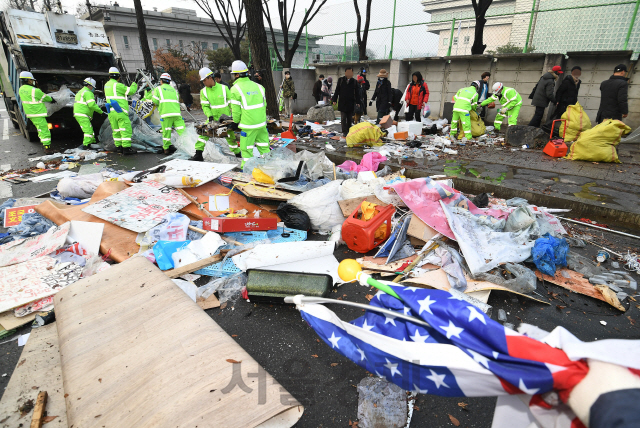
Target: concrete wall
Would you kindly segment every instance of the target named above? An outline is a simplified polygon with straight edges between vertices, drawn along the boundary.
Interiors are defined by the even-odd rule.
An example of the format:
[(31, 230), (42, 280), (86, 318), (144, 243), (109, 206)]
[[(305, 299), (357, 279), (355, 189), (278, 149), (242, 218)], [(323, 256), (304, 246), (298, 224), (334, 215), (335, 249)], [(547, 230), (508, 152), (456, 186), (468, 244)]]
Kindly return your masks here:
[[(317, 79), (315, 70), (309, 69), (288, 69), (294, 82), (297, 95), (297, 99), (293, 104), (293, 113), (298, 114), (305, 115), (312, 106), (316, 104), (316, 102), (312, 95), (313, 85)], [(280, 72), (274, 70), (273, 75), (274, 85), (277, 93), (284, 78), (284, 70)]]
[[(582, 69), (582, 82), (579, 94), (579, 101), (594, 124), (600, 101), (600, 83), (611, 76), (616, 65), (622, 63), (629, 67), (629, 117), (623, 121), (633, 129), (640, 127), (640, 87), (634, 72), (637, 61), (631, 61), (631, 51), (611, 51), (609, 52), (568, 52), (566, 56), (561, 54), (543, 54), (539, 53), (521, 54), (417, 58), (390, 61), (380, 60), (363, 63), (352, 63), (318, 64), (314, 73), (333, 77), (335, 82), (343, 75), (346, 66), (353, 66), (355, 71), (364, 66), (367, 69), (372, 88), (369, 92), (369, 100), (372, 96), (379, 69), (384, 68), (390, 72), (389, 80), (394, 88), (405, 89), (413, 72), (420, 71), (428, 84), (430, 92), (429, 102), (433, 117), (441, 117), (445, 102), (450, 102), (457, 90), (473, 81), (478, 80), (484, 71), (488, 71), (492, 74), (489, 83), (490, 87), (498, 80), (506, 86), (515, 88), (521, 95), (523, 102), (518, 121), (519, 124), (528, 124), (532, 117), (535, 109), (528, 97), (543, 73), (555, 65), (562, 66), (566, 76), (574, 65), (579, 65)], [(487, 119), (489, 123), (494, 121), (496, 110), (490, 110)], [(370, 117), (376, 116), (375, 106), (367, 108)], [(546, 109), (545, 120), (550, 109)]]

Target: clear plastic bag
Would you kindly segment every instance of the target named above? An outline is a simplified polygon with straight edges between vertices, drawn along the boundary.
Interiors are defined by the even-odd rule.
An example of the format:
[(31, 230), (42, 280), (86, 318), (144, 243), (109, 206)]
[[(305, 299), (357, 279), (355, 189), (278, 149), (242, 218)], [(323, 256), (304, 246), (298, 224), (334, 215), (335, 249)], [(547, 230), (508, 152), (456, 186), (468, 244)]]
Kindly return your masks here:
[[(242, 272), (231, 276), (213, 279), (201, 287), (199, 287), (196, 294), (198, 298), (206, 299), (219, 290), (220, 302), (223, 303), (235, 294), (235, 290), (242, 290), (242, 288), (246, 286), (247, 275)], [(223, 302), (223, 294), (225, 298)]]
[(91, 197), (103, 180), (102, 174), (98, 173), (90, 174), (73, 177), (67, 177), (60, 180), (57, 185), (57, 189), (60, 195), (65, 198), (67, 197), (85, 199)]
[[(518, 264), (510, 263), (506, 263), (502, 269), (502, 267), (486, 273), (479, 273), (472, 276), (476, 280), (487, 281), (496, 284), (501, 285), (513, 291), (520, 293), (529, 293), (536, 290), (536, 275), (532, 270)], [(504, 278), (500, 271), (504, 271), (508, 278)]]
[(179, 151), (189, 155), (189, 157), (194, 156), (196, 151), (195, 147), (198, 137), (198, 135), (194, 125), (194, 123), (185, 123), (185, 130), (183, 134), (179, 135), (176, 133), (172, 133), (171, 140), (172, 145)]
[[(132, 149), (154, 153), (159, 153), (163, 150), (162, 134), (154, 130), (145, 122), (131, 109), (129, 115), (132, 128)], [(108, 117), (103, 123), (99, 132), (99, 141), (105, 150), (114, 151), (115, 147), (111, 126)]]
[(44, 102), (45, 106), (47, 110), (47, 116), (50, 116), (65, 107), (73, 107), (75, 100), (75, 95), (66, 85), (62, 85), (58, 91), (47, 94), (49, 96), (53, 98), (57, 103)]
[(235, 157), (235, 155), (230, 152), (226, 139), (220, 138), (210, 138), (208, 143), (205, 144), (205, 148), (203, 152), (203, 159), (207, 162), (230, 164), (240, 164), (241, 160)]
[(324, 232), (330, 232), (333, 227), (344, 222), (344, 217), (337, 201), (341, 200), (340, 191), (342, 180), (335, 180), (323, 186), (298, 195), (287, 202), (307, 213), (311, 221), (312, 229)]

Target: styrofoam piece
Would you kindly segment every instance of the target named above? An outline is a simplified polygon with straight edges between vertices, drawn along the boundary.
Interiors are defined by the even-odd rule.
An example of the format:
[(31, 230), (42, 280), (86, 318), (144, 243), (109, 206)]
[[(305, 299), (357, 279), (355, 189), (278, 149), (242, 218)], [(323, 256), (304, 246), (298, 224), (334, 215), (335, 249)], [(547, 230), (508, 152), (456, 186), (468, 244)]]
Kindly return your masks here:
[(408, 132), (411, 134), (417, 135), (421, 135), (422, 133), (422, 124), (421, 122), (413, 121), (406, 121), (402, 122), (399, 122), (397, 126), (398, 132)]

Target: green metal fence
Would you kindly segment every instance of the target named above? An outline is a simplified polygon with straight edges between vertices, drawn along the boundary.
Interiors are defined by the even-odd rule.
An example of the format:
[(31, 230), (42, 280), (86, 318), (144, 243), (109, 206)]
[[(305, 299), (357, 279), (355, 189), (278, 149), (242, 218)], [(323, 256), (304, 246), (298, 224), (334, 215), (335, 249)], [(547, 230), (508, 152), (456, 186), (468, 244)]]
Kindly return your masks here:
[[(638, 14), (640, 0), (569, 0), (559, 3), (555, 0), (519, 0), (511, 5), (490, 7), (486, 17), (487, 21), (483, 33), (483, 41), (487, 46), (485, 53), (525, 53), (529, 52), (562, 53), (577, 51), (633, 50), (635, 60), (640, 52), (640, 24)], [(434, 11), (426, 21), (416, 23), (414, 15), (412, 23), (403, 23), (403, 16), (396, 16), (395, 0), (393, 17), (389, 26), (370, 29), (367, 50), (368, 59), (399, 59), (432, 56), (446, 56), (469, 55), (475, 38), (475, 19), (471, 4), (468, 9), (450, 11), (443, 9)], [(323, 34), (305, 32), (303, 49), (294, 61), (294, 66), (307, 68), (315, 63), (340, 62), (350, 62), (360, 60), (355, 31), (342, 31)], [(319, 47), (309, 48), (309, 38)], [(345, 27), (353, 28), (352, 20)], [(278, 66), (276, 59), (273, 66)]]

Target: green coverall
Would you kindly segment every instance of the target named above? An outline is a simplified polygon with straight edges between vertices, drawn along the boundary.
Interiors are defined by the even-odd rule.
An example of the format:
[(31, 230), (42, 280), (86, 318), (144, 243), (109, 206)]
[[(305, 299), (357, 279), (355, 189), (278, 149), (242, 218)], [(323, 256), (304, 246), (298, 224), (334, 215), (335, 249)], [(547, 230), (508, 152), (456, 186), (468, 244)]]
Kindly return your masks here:
[(522, 99), (519, 93), (514, 88), (510, 88), (505, 86), (499, 95), (495, 93), (481, 104), (481, 107), (499, 100), (502, 108), (497, 114), (494, 122), (494, 126), (497, 131), (500, 131), (502, 121), (506, 115), (507, 116), (509, 125), (516, 125), (519, 113), (522, 103)]
[(51, 135), (46, 118), (47, 116), (47, 111), (44, 102), (50, 102), (54, 100), (51, 97), (45, 94), (39, 89), (26, 83), (19, 88), (19, 95), (25, 114), (32, 122), (37, 129), (39, 138), (44, 147), (47, 148), (51, 145)]
[(252, 81), (247, 77), (242, 77), (235, 80), (230, 92), (230, 101), (232, 112), (233, 120), (239, 127), (241, 131), (240, 144), (242, 160), (241, 167), (244, 167), (245, 162), (253, 157), (253, 149), (256, 145), (260, 154), (264, 154), (270, 152), (269, 143), (269, 136), (266, 125), (266, 106), (265, 89), (260, 85)]
[(163, 147), (166, 151), (171, 145), (171, 135), (172, 129), (174, 126), (179, 136), (185, 132), (185, 123), (180, 112), (180, 104), (177, 91), (169, 84), (164, 83), (154, 89), (152, 99), (154, 104), (158, 106), (158, 111), (161, 119), (162, 131)]
[(83, 131), (84, 136), (83, 141), (83, 145), (86, 147), (95, 142), (94, 130), (91, 123), (94, 112), (101, 114), (103, 113), (96, 103), (93, 92), (86, 87), (83, 87), (76, 95), (73, 110), (75, 118)]
[[(227, 87), (217, 82), (213, 87), (209, 88), (205, 86), (200, 93), (200, 102), (205, 116), (210, 117), (217, 121), (220, 119), (221, 115), (231, 116), (231, 110), (229, 106), (228, 93)], [(235, 154), (241, 153), (236, 140), (235, 135), (232, 130), (228, 130), (228, 134), (227, 141), (230, 151)], [(205, 145), (209, 140), (209, 136), (199, 135), (196, 145), (196, 150), (204, 151)]]
[(129, 117), (129, 104), (126, 97), (130, 94), (133, 95), (137, 89), (137, 83), (133, 82), (130, 88), (114, 79), (110, 79), (105, 85), (104, 90), (108, 104), (115, 100), (123, 112), (118, 112), (114, 107), (110, 107), (110, 112), (108, 116), (112, 129), (115, 147), (124, 147), (126, 148), (131, 146), (132, 129)]
[(475, 110), (477, 105), (478, 95), (476, 88), (472, 86), (469, 87), (461, 88), (454, 97), (455, 102), (453, 108), (453, 112), (450, 135), (455, 138), (458, 133), (458, 120), (462, 121), (462, 127), (466, 138), (471, 140), (472, 136), (471, 130), (470, 111)]

